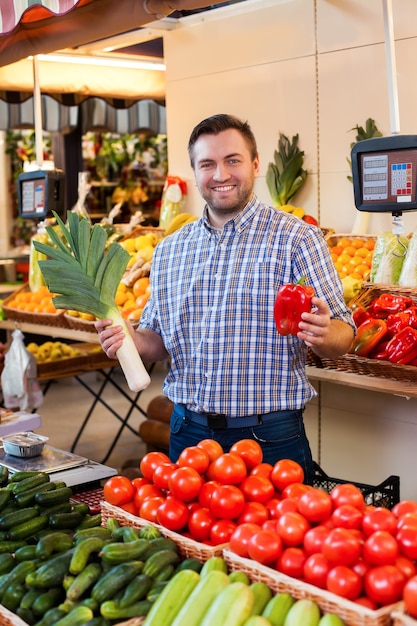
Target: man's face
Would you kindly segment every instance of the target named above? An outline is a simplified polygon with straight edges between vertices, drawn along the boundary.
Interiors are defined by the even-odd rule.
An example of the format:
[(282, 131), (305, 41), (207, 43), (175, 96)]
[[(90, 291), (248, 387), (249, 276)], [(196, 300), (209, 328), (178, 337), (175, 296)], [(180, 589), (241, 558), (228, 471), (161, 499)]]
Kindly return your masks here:
[(255, 179), (259, 173), (259, 159), (252, 160), (249, 149), (242, 135), (236, 129), (228, 129), (216, 135), (207, 134), (200, 137), (195, 144), (193, 151), (195, 180), (200, 193), (209, 206), (212, 213), (218, 217), (224, 216), (228, 219), (242, 210), (251, 196)]

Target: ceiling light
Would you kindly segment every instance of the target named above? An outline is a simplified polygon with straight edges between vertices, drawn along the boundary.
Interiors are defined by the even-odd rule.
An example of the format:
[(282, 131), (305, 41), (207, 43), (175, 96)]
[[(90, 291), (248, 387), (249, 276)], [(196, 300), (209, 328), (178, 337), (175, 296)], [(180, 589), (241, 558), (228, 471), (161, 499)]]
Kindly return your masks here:
[(124, 68), (127, 69), (141, 69), (148, 70), (165, 71), (166, 67), (162, 62), (143, 61), (110, 57), (86, 56), (69, 55), (39, 54), (37, 57), (39, 61), (55, 62), (62, 63), (97, 66)]

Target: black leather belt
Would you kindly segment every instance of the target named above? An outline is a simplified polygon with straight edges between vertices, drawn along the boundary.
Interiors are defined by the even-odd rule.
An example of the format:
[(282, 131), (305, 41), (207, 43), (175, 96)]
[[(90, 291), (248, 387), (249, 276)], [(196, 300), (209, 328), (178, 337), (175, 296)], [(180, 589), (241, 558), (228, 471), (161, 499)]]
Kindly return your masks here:
[(279, 411), (270, 413), (247, 416), (248, 417), (229, 417), (223, 414), (207, 413), (197, 413), (188, 409), (182, 405), (175, 405), (175, 412), (181, 412), (190, 421), (213, 430), (219, 430), (229, 428), (239, 428), (257, 426), (267, 421), (278, 418), (281, 413), (287, 413), (287, 411)]

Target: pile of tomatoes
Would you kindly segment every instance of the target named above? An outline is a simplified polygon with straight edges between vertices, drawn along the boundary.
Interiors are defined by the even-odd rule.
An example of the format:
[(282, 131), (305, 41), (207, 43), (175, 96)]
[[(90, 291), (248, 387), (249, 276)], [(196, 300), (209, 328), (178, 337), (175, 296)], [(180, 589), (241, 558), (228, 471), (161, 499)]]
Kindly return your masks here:
[(240, 440), (226, 454), (216, 441), (207, 438), (195, 446), (185, 448), (175, 464), (162, 452), (151, 452), (145, 455), (140, 464), (142, 477), (131, 480), (122, 476), (111, 477), (104, 485), (104, 499), (151, 523), (157, 523), (184, 536), (209, 545), (229, 544), (230, 550), (239, 555), (373, 609), (400, 601), (404, 597), (409, 614), (417, 616), (417, 502), (401, 501), (391, 509), (367, 505), (359, 488), (352, 484), (339, 484), (329, 493), (303, 483), (304, 475), (302, 467), (292, 460), (284, 459), (273, 465), (262, 462), (262, 450), (255, 440)]

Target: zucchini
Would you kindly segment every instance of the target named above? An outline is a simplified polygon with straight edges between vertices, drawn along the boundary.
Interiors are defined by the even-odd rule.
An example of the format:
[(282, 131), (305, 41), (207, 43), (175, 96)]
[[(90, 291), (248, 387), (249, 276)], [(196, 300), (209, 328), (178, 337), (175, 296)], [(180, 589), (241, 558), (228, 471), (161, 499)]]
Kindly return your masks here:
[(105, 574), (96, 582), (91, 591), (91, 597), (101, 604), (103, 602), (112, 598), (117, 592), (125, 587), (137, 574), (141, 573), (144, 564), (140, 561), (130, 561), (132, 562), (122, 563), (112, 567), (110, 571)]
[(213, 570), (222, 571), (227, 574), (229, 573), (228, 567), (226, 561), (222, 557), (218, 556), (212, 556), (204, 563), (199, 574), (203, 577), (208, 573)]
[(332, 613), (326, 613), (326, 614), (322, 616), (319, 622), (319, 626), (345, 626), (345, 624), (343, 620), (337, 615)]
[(62, 587), (53, 587), (42, 593), (35, 599), (31, 608), (34, 614), (41, 617), (49, 610), (59, 605), (59, 604), (65, 597), (65, 593)]
[(69, 550), (58, 554), (39, 567), (36, 572), (35, 584), (39, 587), (46, 588), (53, 586), (57, 586), (62, 584), (64, 578), (68, 573), (69, 566), (73, 553), (73, 549)]
[(42, 560), (46, 560), (54, 553), (62, 552), (70, 549), (73, 544), (73, 540), (70, 535), (61, 531), (49, 531), (48, 533), (40, 537), (35, 547), (36, 551), (36, 557)]
[(103, 548), (100, 554), (102, 560), (113, 565), (128, 561), (137, 560), (142, 558), (149, 546), (149, 542), (145, 539), (136, 539), (135, 541), (131, 541), (126, 543), (118, 542), (107, 543)]
[(248, 576), (245, 572), (236, 570), (238, 571), (233, 571), (229, 573), (229, 578), (230, 582), (238, 582), (236, 581), (242, 582), (245, 584), (250, 585), (250, 580)]
[(88, 563), (91, 554), (100, 552), (103, 548), (105, 542), (101, 537), (88, 537), (76, 543), (69, 567), (69, 572), (74, 575), (81, 573)]
[(173, 550), (169, 549), (170, 550), (162, 550), (154, 554), (147, 559), (144, 564), (143, 569), (143, 573), (147, 575), (152, 578), (156, 577), (163, 568), (169, 564), (173, 564), (177, 563), (180, 559), (179, 554)]
[(250, 585), (251, 588), (254, 595), (254, 603), (252, 611), (252, 615), (261, 615), (265, 609), (268, 603), (272, 598), (273, 594), (271, 589), (264, 582), (260, 581), (256, 581)]
[(152, 605), (148, 600), (142, 600), (124, 608), (121, 608), (119, 603), (111, 600), (102, 603), (100, 607), (100, 612), (103, 617), (109, 620), (114, 620), (127, 619), (147, 615)]
[[(153, 603), (146, 618), (146, 626), (171, 626), (173, 621), (183, 605), (185, 603), (200, 580), (200, 575), (196, 572), (192, 570), (183, 570), (179, 572), (167, 583)], [(219, 626), (215, 621), (211, 626)]]
[(83, 626), (86, 622), (94, 617), (93, 611), (89, 607), (80, 605), (74, 608), (66, 615), (57, 621), (54, 626)]
[(15, 526), (8, 531), (10, 541), (11, 540), (24, 540), (28, 539), (47, 527), (49, 522), (49, 517), (42, 515), (38, 515), (38, 516), (28, 520)]
[(260, 615), (253, 615), (247, 619), (243, 624), (242, 626), (271, 626), (271, 622), (266, 618)]
[(79, 573), (73, 580), (67, 589), (66, 596), (68, 600), (75, 601), (79, 599), (89, 588), (97, 582), (102, 574), (102, 570), (99, 563), (89, 563), (82, 572)]
[(152, 579), (144, 574), (138, 574), (134, 579), (130, 581), (126, 587), (125, 587), (123, 595), (119, 603), (121, 608), (125, 608), (146, 597), (152, 586)]
[(272, 626), (283, 626), (287, 615), (294, 604), (295, 600), (289, 593), (283, 592), (275, 595), (271, 599), (267, 604), (262, 613), (262, 616), (267, 618), (270, 622)]
[[(173, 621), (171, 626), (183, 626), (185, 623), (188, 626), (198, 626), (211, 605), (215, 599), (230, 583), (228, 575), (221, 571), (213, 570), (200, 580), (188, 598), (182, 606)], [(212, 624), (217, 626), (216, 621)]]
[(214, 623), (217, 626), (240, 626), (250, 617), (254, 602), (254, 596), (252, 591), (249, 586), (241, 582), (232, 582), (221, 591), (214, 600), (209, 607), (200, 623), (200, 626), (212, 626)]
[(10, 513), (4, 513), (0, 518), (0, 530), (8, 530), (22, 523), (26, 522), (39, 515), (39, 511), (37, 507), (27, 507), (19, 510), (8, 512)]
[(321, 614), (319, 606), (314, 601), (307, 599), (301, 599), (296, 601), (291, 607), (285, 619), (284, 626), (299, 626), (300, 623), (304, 626), (318, 626), (320, 620)]
[(73, 492), (70, 487), (63, 487), (61, 488), (56, 488), (52, 491), (40, 492), (35, 496), (35, 501), (39, 506), (44, 507), (48, 507), (66, 502), (68, 502)]

